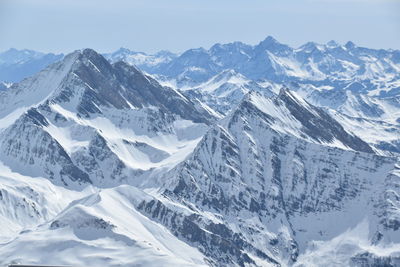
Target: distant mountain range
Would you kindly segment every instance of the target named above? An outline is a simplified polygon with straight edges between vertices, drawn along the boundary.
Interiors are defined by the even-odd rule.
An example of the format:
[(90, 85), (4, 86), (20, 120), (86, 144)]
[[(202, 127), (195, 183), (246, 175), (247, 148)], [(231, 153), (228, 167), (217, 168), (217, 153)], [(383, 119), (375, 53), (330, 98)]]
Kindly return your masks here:
[[(0, 85), (0, 265), (16, 264), (117, 266), (400, 266), (400, 76), (399, 51), (360, 48), (350, 42), (343, 46), (333, 42), (323, 45), (308, 43), (295, 50), (269, 37), (258, 45), (251, 46), (238, 42), (214, 46), (210, 49), (193, 49), (178, 55), (164, 51), (151, 55), (120, 49), (114, 53), (102, 55), (91, 49), (78, 50), (67, 55), (50, 56), (30, 51), (11, 50), (0, 55), (1, 68), (12, 70), (21, 65), (16, 79), (2, 78)], [(39, 66), (40, 61), (43, 67), (36, 71), (28, 66)]]
[(252, 80), (266, 80), (276, 82), (294, 82), (312, 84), (317, 87), (325, 86), (347, 88), (353, 91), (368, 91), (371, 95), (390, 96), (398, 93), (400, 86), (399, 82), (400, 50), (370, 49), (356, 46), (352, 41), (342, 45), (332, 41), (324, 45), (309, 42), (296, 49), (280, 43), (272, 37), (268, 37), (254, 47), (240, 42), (225, 44), (216, 44), (208, 50), (202, 48), (189, 50), (179, 55), (175, 55), (165, 52), (152, 55), (147, 55), (129, 51), (124, 48), (113, 53), (104, 55), (111, 61), (125, 60), (152, 74), (162, 75), (167, 79), (173, 79), (180, 84), (193, 84), (206, 81), (225, 70), (233, 70)]
[[(111, 62), (124, 61), (154, 76), (161, 82), (181, 90), (190, 90), (213, 108), (222, 112), (227, 112), (232, 103), (236, 104), (246, 92), (262, 87), (267, 87), (277, 93), (283, 85), (296, 91), (314, 104), (342, 111), (350, 116), (374, 118), (389, 118), (388, 112), (399, 105), (397, 98), (400, 93), (400, 50), (369, 49), (357, 46), (351, 42), (341, 45), (333, 41), (323, 45), (310, 42), (296, 49), (280, 43), (272, 37), (268, 37), (254, 47), (240, 42), (226, 44), (216, 44), (208, 50), (202, 48), (189, 50), (179, 55), (164, 51), (151, 55), (122, 48), (113, 53), (103, 55)], [(11, 49), (0, 54), (0, 81), (11, 82), (18, 81), (35, 73), (50, 63), (60, 60), (64, 55), (45, 54), (27, 50), (20, 50)], [(391, 115), (391, 123), (399, 118)], [(240, 82), (230, 82), (229, 78)], [(212, 93), (210, 88), (214, 88)]]
[[(153, 55), (122, 48), (112, 53), (104, 54), (106, 58), (112, 62), (123, 61), (136, 66), (150, 74), (162, 75), (165, 79), (174, 79), (179, 83), (190, 84), (204, 82), (223, 71), (228, 70), (233, 70), (252, 80), (267, 80), (277, 82), (306, 81), (307, 83), (312, 82), (314, 86), (330, 83), (333, 87), (348, 85), (350, 80), (357, 81), (361, 84), (350, 85), (349, 89), (356, 91), (368, 90), (373, 95), (392, 95), (399, 92), (398, 74), (400, 63), (400, 50), (371, 49), (357, 46), (351, 42), (341, 45), (333, 41), (323, 44), (309, 42), (295, 49), (280, 43), (270, 36), (257, 45), (253, 46), (238, 42), (226, 44), (216, 44), (208, 50), (201, 48), (188, 50), (181, 54), (176, 54), (166, 51), (161, 51)], [(49, 64), (61, 59), (64, 55), (45, 54), (29, 50), (19, 50), (11, 49), (0, 54), (0, 64), (8, 72), (2, 71), (0, 79), (5, 81), (14, 82), (31, 75)], [(21, 69), (16, 71), (19, 75), (7, 77), (8, 73), (19, 65)]]
[(50, 53), (44, 53), (38, 52), (31, 50), (24, 50), (10, 49), (0, 54), (0, 81), (11, 82), (18, 82), (25, 78), (35, 74), (52, 63), (58, 61), (63, 58), (62, 54), (57, 55)]

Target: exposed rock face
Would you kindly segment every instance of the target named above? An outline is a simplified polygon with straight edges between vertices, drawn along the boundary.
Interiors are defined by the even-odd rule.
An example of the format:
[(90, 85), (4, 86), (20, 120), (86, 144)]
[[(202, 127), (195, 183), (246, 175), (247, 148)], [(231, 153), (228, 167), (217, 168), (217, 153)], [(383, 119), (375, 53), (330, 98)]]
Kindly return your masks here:
[[(391, 97), (399, 94), (399, 50), (370, 49), (358, 46), (352, 43), (343, 45), (333, 42), (325, 44), (320, 44), (309, 42), (298, 48), (293, 48), (281, 43), (270, 36), (258, 44), (253, 46), (238, 42), (223, 44), (216, 44), (207, 50), (202, 48), (188, 50), (179, 55), (163, 54), (137, 57), (138, 53), (126, 50), (120, 50), (106, 56), (113, 62), (122, 60), (145, 69), (146, 72), (175, 80), (178, 85), (197, 85), (211, 79), (215, 76), (228, 70), (232, 70), (254, 81), (265, 80), (281, 84), (296, 83), (301, 86), (319, 88), (319, 90), (309, 90), (317, 94), (334, 94), (345, 91), (364, 94), (370, 92), (381, 97)], [(135, 55), (137, 59), (150, 59), (151, 65), (148, 60), (135, 60)]]
[[(304, 253), (310, 240), (329, 240), (345, 232), (348, 227), (354, 227), (367, 217), (370, 223), (369, 237), (380, 236), (379, 242), (388, 242), (399, 239), (397, 227), (399, 221), (397, 204), (387, 195), (398, 196), (390, 189), (399, 178), (395, 158), (388, 158), (375, 155), (367, 144), (342, 129), (335, 120), (321, 110), (301, 101), (288, 92), (284, 91), (277, 99), (268, 100), (257, 94), (251, 94), (240, 105), (238, 109), (207, 133), (190, 158), (166, 175), (177, 182), (167, 185), (164, 196), (186, 205), (194, 214), (184, 217), (168, 209), (160, 202), (141, 203), (138, 208), (148, 216), (166, 225), (179, 237), (200, 249), (203, 253), (222, 265), (269, 264), (278, 266), (287, 264), (292, 265), (297, 261), (299, 254)], [(318, 117), (328, 121), (320, 135), (313, 135), (310, 129), (319, 123)], [(224, 240), (224, 251), (215, 256), (214, 251), (221, 251), (220, 242), (209, 243), (210, 238), (205, 237), (212, 234)], [(282, 118), (291, 123), (291, 128), (280, 128)], [(280, 115), (272, 118), (271, 114), (277, 107)], [(345, 150), (335, 147), (344, 145), (355, 150)], [(350, 219), (337, 220), (337, 216)], [(310, 120), (315, 124), (308, 128)], [(292, 118), (296, 119), (299, 125), (295, 124)], [(212, 219), (209, 223), (204, 217)], [(310, 134), (302, 136), (306, 131)], [(302, 120), (309, 115), (308, 120)]]
[[(163, 86), (134, 67), (122, 62), (110, 63), (94, 51), (87, 49), (69, 55), (35, 76), (0, 92), (0, 223), (6, 227), (0, 230), (0, 265), (23, 261), (39, 264), (54, 264), (56, 260), (67, 265), (73, 264), (119, 266), (152, 265), (173, 266), (328, 266), (333, 260), (342, 266), (398, 266), (400, 215), (400, 170), (398, 158), (376, 154), (379, 143), (367, 142), (355, 134), (357, 127), (371, 122), (371, 118), (352, 124), (356, 119), (315, 106), (301, 98), (299, 94), (288, 89), (266, 91), (249, 81), (242, 87), (225, 87), (238, 73), (229, 71), (221, 78), (222, 87), (210, 87), (209, 91), (221, 96), (214, 105), (245, 95), (230, 112), (226, 107), (219, 110), (227, 115), (218, 121), (219, 114), (200, 101), (212, 96), (195, 91), (200, 100), (186, 98), (180, 91)], [(292, 49), (269, 38), (254, 49), (261, 56), (249, 61), (257, 65), (267, 59), (290, 56)], [(251, 52), (246, 46), (235, 44), (228, 47), (216, 46), (211, 49), (216, 52), (228, 49)], [(200, 49), (183, 55), (188, 60), (194, 56), (204, 57), (207, 51)], [(202, 67), (218, 68), (203, 58), (199, 63)], [(310, 43), (304, 50), (317, 52)], [(233, 89), (224, 101), (225, 89)], [(336, 49), (337, 45), (331, 42), (328, 49)], [(176, 68), (187, 63), (177, 60)], [(257, 87), (257, 92), (251, 92), (250, 85)], [(391, 126), (381, 124), (388, 133)], [(263, 66), (259, 71), (263, 72), (271, 68)], [(220, 60), (230, 61), (221, 55)], [(358, 90), (355, 84), (351, 90)]]
[[(187, 146), (193, 146), (214, 118), (207, 111), (172, 89), (160, 85), (154, 80), (133, 67), (121, 62), (113, 65), (93, 50), (86, 49), (66, 56), (64, 60), (55, 64), (33, 77), (25, 80), (2, 93), (2, 104), (0, 111), (3, 115), (4, 129), (1, 133), (1, 160), (12, 169), (25, 175), (48, 177), (58, 184), (66, 185), (91, 183), (102, 186), (109, 186), (134, 180), (148, 171), (167, 164), (170, 156)], [(161, 138), (168, 138), (172, 144), (165, 143)], [(138, 142), (142, 147), (131, 145)]]

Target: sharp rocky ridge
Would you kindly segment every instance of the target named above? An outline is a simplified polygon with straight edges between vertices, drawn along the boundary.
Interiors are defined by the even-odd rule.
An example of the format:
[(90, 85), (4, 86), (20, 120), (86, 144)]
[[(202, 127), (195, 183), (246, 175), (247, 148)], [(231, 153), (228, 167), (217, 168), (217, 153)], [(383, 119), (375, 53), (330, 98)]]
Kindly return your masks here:
[[(333, 260), (342, 266), (381, 266), (396, 266), (400, 260), (400, 208), (398, 184), (400, 180), (400, 167), (395, 147), (388, 148), (373, 138), (364, 138), (362, 131), (370, 130), (378, 119), (372, 117), (358, 118), (344, 112), (346, 100), (339, 104), (343, 109), (331, 110), (332, 105), (315, 105), (320, 98), (306, 97), (305, 85), (291, 79), (283, 89), (280, 83), (255, 81), (235, 70), (226, 70), (192, 89), (185, 90), (161, 85), (155, 78), (122, 61), (112, 63), (90, 48), (72, 53), (33, 76), (0, 91), (0, 221), (5, 227), (0, 232), (0, 264), (98, 264), (110, 266), (160, 265), (165, 266), (313, 266), (329, 265)], [(252, 49), (240, 43), (215, 46), (212, 51), (234, 49), (247, 52), (268, 49), (268, 58), (288, 56), (293, 50), (271, 38), (267, 39)], [(208, 53), (200, 49), (185, 53), (179, 57), (166, 53), (160, 53), (172, 74), (181, 60)], [(363, 95), (357, 103), (366, 102), (371, 106), (378, 101), (390, 101)], [(389, 133), (394, 122), (380, 115), (382, 128)], [(319, 52), (322, 48), (309, 43), (300, 50)], [(337, 44), (329, 43), (324, 49), (341, 51)], [(198, 62), (213, 69), (207, 60)], [(129, 52), (120, 50), (120, 59)], [(346, 44), (347, 50), (356, 49), (350, 44)], [(386, 144), (393, 144), (389, 136)]]
[[(124, 53), (116, 52), (105, 55), (110, 61), (123, 60), (131, 64), (136, 64), (150, 73), (163, 83), (184, 91), (187, 96), (201, 100), (216, 111), (224, 115), (239, 104), (243, 96), (250, 91), (258, 91), (270, 96), (279, 93), (280, 88), (287, 87), (296, 92), (312, 104), (331, 110), (334, 117), (342, 123), (344, 127), (360, 136), (382, 154), (389, 155), (397, 155), (400, 151), (400, 134), (398, 123), (400, 119), (399, 88), (400, 67), (399, 62), (399, 50), (391, 49), (373, 49), (359, 46), (351, 42), (342, 44), (332, 41), (325, 44), (310, 42), (296, 48), (283, 44), (270, 36), (255, 46), (237, 42), (213, 45), (210, 49), (191, 49), (181, 54), (172, 56), (156, 55), (139, 56), (134, 52), (125, 49)], [(377, 138), (374, 129), (378, 129), (382, 135)]]
[(2, 93), (1, 102), (2, 126), (1, 137), (1, 160), (12, 169), (26, 175), (48, 177), (57, 183), (67, 185), (72, 182), (89, 182), (97, 184), (109, 184), (114, 180), (120, 182), (139, 175), (143, 172), (158, 167), (166, 167), (184, 157), (196, 143), (207, 126), (214, 119), (207, 110), (196, 104), (173, 89), (161, 86), (154, 80), (137, 69), (122, 62), (111, 64), (93, 50), (85, 49), (66, 56), (64, 60), (52, 65), (35, 76), (26, 79)]

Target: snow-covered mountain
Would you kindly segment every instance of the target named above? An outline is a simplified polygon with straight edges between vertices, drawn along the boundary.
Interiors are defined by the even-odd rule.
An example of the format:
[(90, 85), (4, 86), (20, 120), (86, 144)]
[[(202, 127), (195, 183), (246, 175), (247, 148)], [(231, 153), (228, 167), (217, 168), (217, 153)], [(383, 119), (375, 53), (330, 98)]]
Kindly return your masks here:
[(0, 83), (0, 91), (4, 91), (8, 89), (12, 84), (11, 83), (1, 82)]
[[(179, 240), (161, 225), (146, 218), (135, 210), (135, 201), (139, 201), (140, 197), (149, 198), (145, 192), (135, 188), (153, 188), (160, 183), (156, 178), (158, 173), (167, 171), (186, 158), (192, 151), (215, 118), (198, 103), (194, 103), (175, 90), (159, 85), (155, 80), (123, 62), (112, 64), (93, 50), (87, 49), (67, 55), (62, 61), (51, 65), (36, 75), (14, 84), (8, 90), (1, 92), (0, 119), (0, 170), (2, 182), (0, 194), (2, 201), (0, 212), (1, 221), (8, 226), (1, 229), (0, 264), (19, 263), (63, 264), (104, 264), (111, 266), (146, 264), (173, 266), (205, 265), (204, 256), (194, 248)], [(30, 246), (34, 238), (36, 247), (21, 253), (25, 246)], [(113, 188), (103, 194), (101, 188)], [(119, 184), (126, 187), (118, 189)], [(118, 207), (122, 213), (116, 213)]]
[(223, 114), (225, 114), (238, 105), (246, 94), (252, 91), (260, 92), (268, 96), (273, 96), (273, 90), (271, 86), (267, 86), (248, 79), (242, 75), (232, 70), (226, 70), (213, 77), (209, 80), (194, 87), (181, 87), (180, 90), (184, 91), (186, 95), (187, 95), (191, 98), (199, 99), (215, 110)]
[[(162, 200), (145, 202), (138, 207), (148, 216), (165, 225), (180, 237), (214, 260), (217, 266), (245, 265), (268, 266), (319, 266), (324, 263), (329, 266), (334, 261), (340, 266), (361, 266), (362, 261), (378, 262), (383, 259), (390, 263), (398, 262), (399, 236), (398, 228), (399, 222), (398, 190), (393, 187), (399, 180), (398, 159), (375, 155), (367, 144), (344, 129), (324, 111), (309, 104), (288, 91), (284, 90), (275, 98), (268, 98), (256, 93), (248, 94), (239, 107), (208, 132), (188, 159), (166, 174), (164, 180), (170, 181), (165, 187), (163, 195), (169, 200), (183, 203), (191, 213), (185, 216), (164, 204)], [(352, 263), (359, 260), (359, 265)]]
[[(45, 53), (27, 49), (20, 50), (13, 48), (0, 53), (0, 81), (3, 81), (7, 83), (18, 82), (39, 72), (51, 64), (61, 60), (65, 56), (61, 54)], [(121, 48), (113, 53), (106, 53), (102, 55), (113, 63), (123, 60), (131, 65), (135, 65), (144, 71), (148, 71), (161, 64), (169, 62), (178, 56), (168, 51), (161, 51), (152, 55), (141, 52), (135, 52), (125, 48)]]
[(177, 55), (168, 51), (161, 51), (154, 54), (149, 54), (142, 52), (138, 52), (132, 51), (126, 48), (121, 48), (116, 51), (112, 53), (103, 54), (106, 59), (113, 63), (120, 61), (124, 61), (129, 64), (136, 66), (142, 70), (146, 71), (150, 71), (160, 65), (165, 64), (170, 62), (177, 57)]
[[(210, 50), (195, 49), (178, 56), (164, 52), (153, 56), (122, 49), (105, 57), (90, 49), (75, 51), (33, 76), (11, 86), (0, 94), (0, 223), (0, 266), (12, 263), (30, 264), (118, 266), (304, 266), (397, 266), (400, 262), (400, 192), (398, 186), (400, 179), (398, 109), (398, 97), (391, 88), (386, 95), (368, 88), (359, 89), (328, 86), (331, 81), (357, 80), (361, 72), (344, 77), (335, 60), (347, 60), (342, 48), (375, 55), (380, 58), (390, 57), (393, 76), (397, 76), (394, 51), (378, 52), (347, 44), (343, 47), (333, 42), (324, 45), (308, 44), (295, 50), (269, 37), (255, 47), (237, 43), (213, 46)], [(304, 66), (297, 68), (281, 58), (295, 59), (316, 49), (335, 56), (332, 62), (318, 61), (319, 72), (302, 73)], [(390, 76), (390, 68), (386, 65), (378, 79)], [(132, 66), (143, 64), (151, 76)], [(183, 66), (192, 66), (182, 73)], [(253, 74), (245, 73), (252, 66)], [(161, 78), (161, 85), (154, 77)]]
[(18, 82), (25, 78), (35, 74), (47, 66), (63, 58), (63, 54), (43, 53), (26, 49), (22, 50), (12, 49), (0, 53), (0, 81), (11, 82)]
[(330, 113), (348, 130), (358, 135), (375, 147), (379, 153), (388, 154), (400, 152), (400, 133), (399, 129), (400, 113), (400, 99), (398, 95), (387, 97), (371, 96), (361, 92), (356, 92), (346, 89), (322, 89), (307, 85), (302, 85), (290, 83), (289, 87), (313, 104), (330, 110)]
[[(399, 120), (400, 70), (400, 50), (371, 49), (357, 46), (350, 41), (344, 45), (331, 41), (326, 44), (320, 44), (309, 42), (297, 48), (292, 48), (280, 42), (269, 36), (265, 40), (254, 46), (238, 42), (226, 44), (217, 44), (208, 49), (191, 49), (178, 56), (171, 56), (166, 60), (152, 60), (152, 64), (145, 65), (146, 72), (151, 74), (163, 83), (183, 91), (190, 97), (199, 99), (221, 113), (226, 113), (238, 104), (242, 96), (250, 90), (263, 92), (269, 95), (273, 92), (277, 94), (282, 87), (288, 87), (315, 105), (335, 110), (347, 116), (379, 121), (379, 123), (397, 124)], [(117, 58), (134, 64), (142, 64), (129, 61), (129, 55), (135, 52), (125, 52), (126, 56), (120, 56)]]
[(1, 174), (0, 197), (1, 201), (0, 210), (1, 225), (0, 262), (1, 266), (7, 266), (11, 263), (18, 264), (60, 264), (81, 266), (86, 264), (100, 266), (207, 266), (201, 253), (178, 239), (163, 226), (147, 218), (135, 209), (135, 204), (143, 198), (150, 199), (147, 194), (131, 186), (126, 185), (104, 190), (89, 186), (84, 191), (74, 191), (52, 184), (47, 178), (21, 176), (1, 164), (0, 168)]
[(329, 88), (320, 88), (309, 85), (300, 85), (296, 83), (289, 83), (289, 87), (316, 105), (328, 108), (335, 110), (352, 117), (359, 117), (385, 121), (389, 123), (396, 123), (400, 117), (400, 109), (399, 94), (395, 94), (392, 96), (386, 96), (382, 97), (378, 96), (373, 96), (361, 91), (354, 91), (348, 87), (339, 89)]
[[(154, 68), (149, 68), (150, 64), (146, 65), (146, 71), (150, 73), (165, 76), (182, 84), (196, 84), (204, 82), (223, 71), (233, 70), (252, 80), (267, 80), (279, 83), (293, 81), (320, 86), (339, 88), (347, 87), (354, 91), (365, 91), (372, 95), (389, 96), (399, 93), (400, 50), (371, 49), (357, 46), (351, 42), (341, 45), (333, 41), (323, 44), (319, 44), (311, 42), (305, 44), (298, 48), (293, 48), (281, 43), (270, 36), (257, 45), (253, 46), (238, 42), (226, 44), (216, 44), (208, 50), (202, 48), (198, 49), (191, 49), (177, 56), (166, 56), (167, 60), (156, 60), (157, 64), (152, 64)], [(132, 54), (136, 54), (131, 52), (116, 58), (128, 61)], [(121, 55), (118, 51), (114, 54)]]
[(130, 180), (145, 184), (149, 180), (137, 178), (145, 172), (160, 167), (172, 166), (187, 155), (200, 139), (212, 118), (209, 113), (172, 89), (160, 86), (157, 82), (133, 67), (121, 62), (112, 65), (100, 55), (88, 49), (70, 54), (62, 61), (52, 65), (35, 76), (13, 85), (9, 90), (2, 92), (0, 100), (1, 132), (0, 160), (12, 169), (24, 175), (48, 177), (57, 184), (84, 183), (88, 182), (101, 186), (105, 186)]
[[(164, 50), (154, 54), (132, 51), (125, 48), (103, 55), (111, 62), (124, 61), (130, 65), (134, 65), (165, 83), (173, 84), (177, 88), (186, 90), (192, 88), (194, 93), (199, 92), (203, 86), (205, 91), (220, 84), (218, 77), (230, 72), (237, 73), (237, 80), (247, 80), (254, 84), (244, 87), (274, 87), (276, 94), (281, 87), (293, 84), (292, 89), (300, 88), (305, 91), (302, 95), (312, 95), (313, 100), (306, 98), (316, 105), (322, 104), (330, 107), (339, 105), (336, 100), (331, 103), (325, 99), (338, 98), (345, 90), (347, 94), (361, 95), (375, 99), (395, 97), (400, 93), (400, 50), (371, 49), (360, 47), (351, 42), (342, 45), (332, 41), (325, 44), (320, 44), (309, 42), (297, 48), (293, 48), (281, 43), (270, 36), (257, 45), (253, 46), (238, 42), (226, 44), (216, 44), (207, 50), (202, 48), (188, 50), (181, 54), (175, 54)], [(57, 60), (63, 55), (44, 54), (28, 50), (19, 51), (14, 48), (0, 55), (1, 61), (4, 68), (0, 73), (6, 74), (13, 71), (15, 65), (23, 68), (30, 69), (29, 63), (49, 58), (48, 63), (40, 65), (40, 68), (33, 68), (28, 74), (33, 74), (50, 62)], [(214, 94), (207, 93), (203, 100), (212, 104), (208, 99), (212, 98), (226, 106), (226, 102), (233, 101), (237, 104), (239, 98), (237, 93), (227, 99), (232, 90), (239, 92), (226, 85)], [(18, 74), (22, 75), (19, 79), (27, 76), (26, 72), (18, 70)], [(351, 109), (349, 113), (359, 113), (364, 111)], [(0, 81), (14, 81), (0, 76)], [(222, 107), (219, 111), (225, 111), (226, 107)], [(242, 81), (239, 86), (244, 86)], [(216, 81), (215, 85), (211, 84)]]
[[(185, 92), (188, 97), (200, 100), (222, 114), (226, 114), (237, 106), (243, 96), (250, 91), (257, 91), (269, 96), (277, 94), (282, 87), (287, 87), (296, 92), (312, 104), (331, 110), (348, 130), (357, 134), (367, 141), (380, 153), (387, 154), (398, 153), (400, 149), (400, 133), (397, 126), (400, 120), (400, 64), (398, 50), (369, 49), (357, 46), (351, 42), (341, 45), (333, 41), (323, 45), (310, 42), (296, 49), (280, 43), (272, 37), (268, 37), (257, 45), (252, 46), (237, 42), (229, 44), (218, 44), (209, 49), (193, 49), (185, 52), (168, 63), (164, 63), (147, 70), (164, 83)], [(378, 128), (381, 135), (375, 132)]]

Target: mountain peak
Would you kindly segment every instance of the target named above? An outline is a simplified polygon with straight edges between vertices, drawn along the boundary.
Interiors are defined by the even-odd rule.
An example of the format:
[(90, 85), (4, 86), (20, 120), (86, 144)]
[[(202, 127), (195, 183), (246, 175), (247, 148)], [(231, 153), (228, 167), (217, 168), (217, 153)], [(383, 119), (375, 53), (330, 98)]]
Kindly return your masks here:
[(310, 104), (306, 101), (300, 96), (295, 93), (295, 92), (284, 86), (284, 87), (281, 88), (277, 97), (277, 99), (287, 102), (289, 100), (294, 103), (298, 103), (297, 104), (309, 109), (316, 108)]
[(280, 97), (287, 94), (290, 94), (290, 90), (286, 87), (282, 87), (279, 92), (278, 97)]
[(326, 44), (328, 48), (336, 48), (336, 47), (340, 46), (340, 44), (333, 40), (331, 40)]
[(210, 49), (211, 52), (213, 53), (218, 52), (224, 50), (232, 50), (245, 49), (249, 47), (249, 45), (245, 44), (246, 43), (235, 41), (237, 42), (228, 43), (224, 44), (218, 43), (213, 45)]
[(101, 73), (103, 75), (107, 73), (110, 75), (112, 71), (112, 67), (110, 63), (103, 56), (92, 49), (86, 47), (86, 49), (74, 51), (74, 52), (66, 56), (62, 62), (66, 64), (72, 61), (71, 70), (74, 74), (79, 76), (78, 74), (79, 72), (81, 78), (85, 77), (89, 78), (89, 72), (92, 79), (93, 77)]
[(283, 46), (283, 44), (279, 43), (276, 39), (271, 36), (268, 36), (267, 38), (260, 42), (257, 46), (257, 47), (261, 47), (265, 49), (269, 49), (281, 46)]
[(315, 51), (316, 50), (320, 51), (323, 50), (323, 46), (317, 43), (313, 42), (308, 42), (298, 48), (299, 50), (310, 53), (311, 52)]
[(274, 130), (283, 134), (290, 135), (314, 143), (337, 147), (344, 149), (351, 149), (357, 151), (372, 153), (370, 146), (359, 138), (345, 131), (341, 125), (327, 113), (323, 110), (310, 104), (295, 93), (284, 87), (280, 91), (277, 97), (266, 97), (257, 92), (250, 92), (246, 95), (236, 111), (247, 116), (254, 116), (264, 121)]
[(268, 44), (278, 44), (276, 43), (280, 44), (279, 43), (275, 38), (271, 36), (267, 36), (262, 42), (261, 40), (261, 43)]
[(203, 54), (207, 53), (207, 50), (202, 47), (198, 48), (196, 48), (190, 49), (186, 51), (182, 54), (182, 56), (185, 55), (199, 54)]
[(161, 50), (154, 54), (155, 56), (170, 57), (176, 57), (176, 54), (171, 52), (172, 51), (165, 50)]
[(288, 45), (283, 44), (279, 42), (274, 38), (272, 36), (268, 36), (265, 40), (261, 41), (256, 47), (256, 49), (266, 50), (270, 51), (274, 53), (281, 54), (285, 54), (292, 50)]
[(35, 50), (25, 49), (21, 49), (11, 48), (1, 53), (2, 54), (14, 54), (19, 53), (35, 55), (36, 54), (42, 54), (41, 52), (33, 51)]
[(348, 49), (352, 49), (356, 47), (356, 46), (352, 41), (348, 41), (345, 45), (346, 48)]
[(82, 50), (78, 50), (78, 53), (82, 55), (83, 58), (99, 58), (97, 59), (103, 58), (103, 59), (105, 58), (94, 50), (90, 48), (86, 48)]
[(131, 53), (131, 50), (127, 48), (121, 47), (116, 51), (113, 53), (118, 54), (127, 54)]
[(18, 50), (20, 49), (11, 48), (1, 53), (0, 54), (0, 64), (3, 62), (7, 62), (8, 64), (13, 63), (19, 64), (23, 63), (28, 62), (33, 59), (36, 59), (41, 57), (45, 55), (44, 54), (40, 52), (35, 51), (26, 49)]
[(166, 113), (178, 115), (182, 118), (194, 121), (208, 122), (206, 111), (198, 109), (193, 103), (181, 94), (173, 89), (161, 86), (158, 82), (132, 66), (124, 62), (118, 62), (113, 65), (101, 55), (92, 49), (85, 49), (75, 51), (67, 55), (62, 61), (55, 63), (36, 75), (27, 79), (8, 90), (0, 103), (0, 115), (14, 109), (17, 104), (24, 103), (25, 107), (38, 105), (48, 100), (52, 103), (67, 107), (69, 111), (76, 113), (80, 116), (89, 117), (93, 114), (101, 114), (108, 109), (139, 109), (152, 106)]

